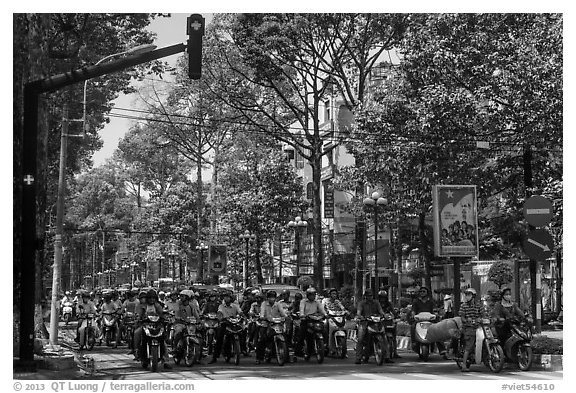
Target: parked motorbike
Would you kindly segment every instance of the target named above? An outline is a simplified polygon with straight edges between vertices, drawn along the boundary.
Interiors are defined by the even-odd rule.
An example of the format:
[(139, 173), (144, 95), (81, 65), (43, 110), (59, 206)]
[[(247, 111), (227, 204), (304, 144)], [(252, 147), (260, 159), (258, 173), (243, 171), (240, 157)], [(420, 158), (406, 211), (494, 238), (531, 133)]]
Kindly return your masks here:
[(269, 363), (274, 355), (276, 357), (279, 366), (283, 366), (288, 359), (288, 348), (285, 333), (285, 318), (280, 317), (272, 319), (268, 324), (267, 337), (267, 342), (268, 342), (266, 350), (265, 359)]
[(420, 359), (424, 361), (427, 361), (434, 347), (433, 346), (434, 343), (426, 339), (427, 331), (428, 329), (436, 319), (438, 317), (436, 315), (428, 312), (422, 312), (414, 315), (415, 325), (415, 346), (414, 351), (418, 354)]
[(63, 303), (62, 312), (62, 319), (65, 323), (66, 327), (68, 325), (72, 318), (73, 314), (73, 304), (71, 301), (67, 301)]
[(319, 364), (323, 362), (325, 353), (324, 332), (324, 316), (320, 314), (310, 314), (305, 317), (304, 324), (300, 328), (306, 329), (304, 351), (304, 358), (307, 362), (312, 355), (316, 354), (317, 361)]
[(368, 361), (371, 355), (374, 355), (377, 364), (381, 366), (384, 362), (386, 354), (387, 343), (385, 333), (383, 321), (383, 317), (379, 315), (373, 315), (362, 319), (360, 321), (367, 320), (367, 329), (363, 344), (363, 356), (365, 361)]
[(223, 342), (224, 357), (226, 362), (229, 362), (233, 357), (235, 365), (239, 365), (241, 353), (240, 348), (240, 334), (246, 327), (244, 321), (241, 317), (229, 317), (225, 319), (228, 322), (225, 330)]
[[(491, 327), (491, 321), (487, 318), (482, 318), (480, 325), (476, 330), (476, 338), (475, 351), (470, 353), (465, 366), (468, 367), (472, 364), (479, 364), (484, 363), (493, 373), (499, 373), (503, 367), (505, 359), (503, 350), (500, 345), (497, 338), (493, 335)], [(461, 370), (464, 365), (463, 361), (464, 343), (464, 339), (462, 334), (459, 344), (459, 349), (455, 358), (457, 365)]]
[(533, 359), (533, 354), (531, 344), (532, 336), (532, 332), (530, 324), (530, 319), (523, 321), (516, 319), (511, 319), (513, 320), (502, 321), (502, 323), (509, 324), (510, 331), (510, 335), (508, 338), (498, 337), (503, 344), (503, 350), (507, 360), (518, 365), (519, 369), (523, 371), (528, 371), (531, 367)]
[(116, 334), (118, 327), (117, 320), (118, 316), (116, 312), (111, 312), (104, 311), (102, 314), (102, 323), (103, 335), (106, 345), (107, 346), (111, 346), (111, 342), (114, 337), (115, 342), (115, 346), (119, 345), (116, 339)]
[(207, 354), (212, 355), (214, 351), (215, 343), (216, 331), (220, 323), (218, 317), (216, 313), (210, 313), (203, 317), (204, 331), (205, 334), (204, 339), (204, 345), (206, 346)]
[(94, 324), (95, 314), (91, 313), (86, 314), (80, 314), (78, 323), (82, 325), (82, 320), (85, 319), (86, 321), (86, 325), (84, 333), (83, 341), (79, 341), (80, 349), (86, 348), (88, 350), (92, 350), (95, 344), (96, 340), (96, 332)]
[(346, 321), (345, 317), (348, 312), (346, 311), (331, 311), (329, 310), (327, 314), (329, 329), (333, 329), (331, 337), (328, 338), (335, 343), (334, 347), (336, 352), (336, 357), (343, 359), (347, 356), (347, 332), (345, 326)]
[(186, 318), (185, 324), (185, 328), (179, 342), (175, 343), (174, 361), (178, 366), (183, 358), (186, 366), (190, 367), (200, 362), (203, 337), (202, 332), (202, 322), (194, 317), (190, 316)]
[(160, 318), (160, 316), (155, 313), (147, 313), (143, 325), (142, 324), (143, 330), (141, 356), (142, 367), (146, 369), (151, 362), (152, 370), (155, 373), (158, 369), (158, 364), (160, 357), (160, 342), (163, 338), (164, 332), (164, 327), (163, 322)]

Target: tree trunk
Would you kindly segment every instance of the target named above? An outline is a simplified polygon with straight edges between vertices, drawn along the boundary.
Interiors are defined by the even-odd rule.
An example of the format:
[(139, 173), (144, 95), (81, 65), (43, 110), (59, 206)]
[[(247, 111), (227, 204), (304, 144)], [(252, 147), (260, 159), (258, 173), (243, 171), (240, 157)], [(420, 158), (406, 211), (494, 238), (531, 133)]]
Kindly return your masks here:
[(427, 247), (427, 241), (425, 233), (425, 216), (426, 212), (419, 212), (419, 231), (420, 249), (420, 253), (424, 261), (425, 274), (424, 277), (425, 282), (425, 286), (431, 291), (431, 281), (430, 270), (431, 272), (430, 263), (430, 259), (428, 256), (426, 251)]
[(259, 234), (257, 234), (255, 244), (256, 242), (255, 257), (255, 265), (257, 274), (257, 278), (258, 284), (262, 284), (264, 283), (262, 270), (262, 266), (260, 256), (260, 241), (261, 239)]
[[(196, 183), (197, 205), (197, 234), (196, 241), (199, 245), (202, 237), (201, 227), (202, 228), (203, 193), (202, 190), (202, 158), (199, 153), (196, 160), (197, 178)], [(198, 255), (198, 274), (197, 276), (198, 282), (202, 282), (204, 278), (202, 251), (200, 251)], [(200, 138), (199, 139), (198, 145), (199, 151), (201, 150)]]
[(321, 194), (320, 196), (321, 186), (321, 156), (318, 148), (316, 148), (310, 163), (312, 168), (313, 188), (314, 192), (313, 215), (313, 249), (314, 257), (313, 261), (314, 265), (314, 274), (315, 282), (318, 290), (322, 290), (324, 287), (323, 270), (323, 260), (324, 254), (322, 246)]

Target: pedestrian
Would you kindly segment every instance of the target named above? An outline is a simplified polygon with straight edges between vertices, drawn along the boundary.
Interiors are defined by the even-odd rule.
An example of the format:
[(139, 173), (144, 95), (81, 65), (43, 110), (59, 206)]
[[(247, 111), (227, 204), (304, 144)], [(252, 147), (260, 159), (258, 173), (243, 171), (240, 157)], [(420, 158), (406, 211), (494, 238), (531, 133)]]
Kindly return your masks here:
[(470, 352), (474, 351), (476, 339), (476, 330), (479, 325), (479, 321), (482, 316), (482, 307), (476, 303), (476, 291), (472, 288), (468, 288), (464, 291), (465, 301), (460, 308), (459, 315), (462, 319), (462, 323), (464, 332), (464, 352), (462, 361), (464, 365), (461, 371), (466, 372), (470, 371), (467, 362)]

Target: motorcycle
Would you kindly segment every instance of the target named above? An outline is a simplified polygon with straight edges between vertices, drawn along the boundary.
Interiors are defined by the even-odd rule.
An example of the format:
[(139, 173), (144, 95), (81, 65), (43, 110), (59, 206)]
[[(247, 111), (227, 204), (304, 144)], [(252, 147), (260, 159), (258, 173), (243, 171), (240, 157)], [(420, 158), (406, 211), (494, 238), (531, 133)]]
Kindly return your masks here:
[(202, 325), (201, 321), (192, 316), (188, 316), (185, 321), (185, 328), (179, 342), (175, 343), (174, 361), (178, 366), (183, 358), (186, 366), (190, 367), (200, 362), (203, 337), (202, 336)]
[(209, 313), (203, 318), (204, 332), (205, 333), (204, 340), (204, 344), (207, 350), (207, 355), (212, 355), (214, 351), (215, 343), (216, 331), (218, 328), (220, 323), (218, 317), (216, 313)]
[(311, 355), (315, 354), (318, 362), (320, 365), (324, 360), (325, 351), (324, 334), (324, 316), (320, 314), (310, 314), (305, 317), (304, 321), (304, 325), (300, 327), (306, 329), (304, 351), (304, 358), (307, 362), (310, 359)]
[(239, 365), (241, 352), (240, 349), (240, 334), (246, 327), (244, 322), (241, 317), (229, 317), (224, 320), (228, 322), (226, 328), (223, 341), (224, 357), (226, 362), (229, 362), (233, 357), (235, 365)]
[(436, 319), (436, 315), (428, 312), (422, 312), (414, 315), (415, 325), (415, 351), (419, 356), (420, 360), (426, 361), (429, 359), (430, 353), (433, 349), (433, 343), (426, 339), (427, 331), (428, 329)]
[(62, 319), (65, 323), (66, 327), (67, 326), (72, 318), (73, 314), (73, 303), (69, 301), (67, 301), (63, 303), (62, 312)]
[(143, 333), (142, 341), (141, 360), (143, 368), (147, 369), (151, 361), (152, 371), (156, 372), (158, 368), (158, 364), (160, 357), (160, 341), (163, 339), (164, 329), (163, 321), (161, 321), (159, 316), (155, 313), (147, 313), (142, 327)]
[(364, 348), (363, 356), (365, 361), (367, 362), (371, 355), (374, 355), (377, 365), (381, 366), (384, 362), (387, 348), (387, 345), (383, 321), (383, 317), (379, 315), (373, 315), (368, 317), (361, 319), (367, 321), (367, 327), (366, 334), (364, 338), (363, 348)]
[(265, 358), (267, 362), (270, 362), (272, 357), (275, 355), (279, 366), (283, 366), (288, 358), (288, 349), (285, 334), (285, 318), (279, 317), (271, 319), (273, 320), (268, 324), (267, 337), (268, 344), (267, 346)]
[(134, 344), (133, 340), (135, 327), (135, 314), (131, 312), (127, 312), (124, 316), (123, 319), (122, 340), (126, 341), (129, 349), (134, 349)]
[(168, 331), (168, 334), (166, 338), (166, 344), (173, 346), (174, 344), (174, 327), (175, 315), (174, 311), (165, 311), (164, 314), (164, 328), (167, 333)]
[[(493, 335), (491, 327), (491, 321), (487, 318), (482, 318), (479, 326), (476, 330), (476, 338), (475, 351), (470, 353), (465, 366), (468, 368), (471, 364), (477, 364), (484, 363), (493, 373), (499, 373), (503, 367), (505, 359), (503, 350), (499, 343), (497, 338)], [(455, 358), (457, 365), (461, 370), (464, 365), (463, 363), (464, 341), (463, 334), (460, 339), (458, 352)]]
[(333, 327), (332, 335), (328, 338), (335, 343), (336, 357), (343, 359), (347, 356), (347, 333), (345, 327), (347, 311), (331, 311), (329, 310), (327, 314), (328, 321), (329, 327), (329, 332)]
[(80, 349), (86, 348), (88, 350), (92, 350), (95, 344), (96, 340), (96, 333), (95, 328), (93, 323), (95, 316), (92, 312), (87, 314), (81, 314), (79, 317), (79, 323), (82, 324), (82, 319), (86, 319), (86, 325), (84, 333), (84, 338), (83, 342), (79, 342)]
[[(105, 340), (107, 346), (111, 346), (111, 342), (117, 331), (118, 327), (117, 320), (118, 316), (116, 312), (112, 312), (104, 311), (102, 312), (103, 326), (103, 336)], [(119, 345), (115, 338), (115, 346)]]
[(400, 320), (399, 318), (395, 319), (393, 314), (390, 312), (385, 312), (383, 322), (385, 331), (385, 335), (387, 343), (387, 351), (389, 356), (392, 357), (396, 351), (396, 347), (395, 336), (397, 324)]
[(503, 349), (506, 359), (511, 362), (516, 363), (521, 371), (528, 371), (531, 367), (533, 359), (533, 354), (531, 345), (532, 335), (530, 324), (530, 320), (526, 321), (521, 321), (517, 319), (505, 321), (503, 323), (509, 323), (510, 329), (510, 336), (505, 340), (503, 340)]

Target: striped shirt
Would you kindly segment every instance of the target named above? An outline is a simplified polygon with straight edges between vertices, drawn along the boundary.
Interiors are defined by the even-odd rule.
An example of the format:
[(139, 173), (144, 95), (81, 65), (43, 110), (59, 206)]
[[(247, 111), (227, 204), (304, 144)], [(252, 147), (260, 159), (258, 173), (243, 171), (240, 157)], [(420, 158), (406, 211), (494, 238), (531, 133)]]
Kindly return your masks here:
[(483, 317), (483, 310), (481, 306), (472, 302), (466, 302), (462, 304), (459, 311), (459, 315), (462, 319), (463, 325), (465, 327), (477, 327), (478, 325), (477, 319)]

